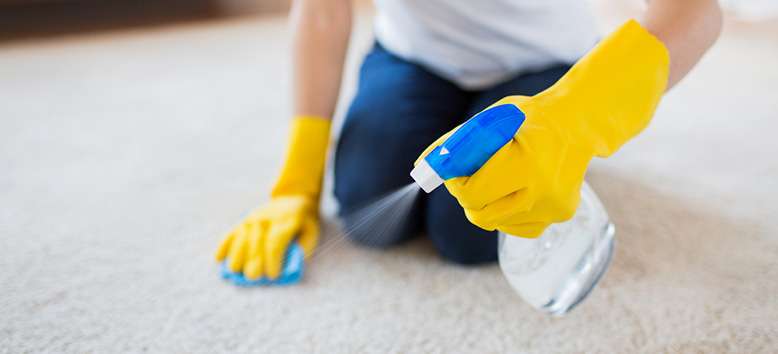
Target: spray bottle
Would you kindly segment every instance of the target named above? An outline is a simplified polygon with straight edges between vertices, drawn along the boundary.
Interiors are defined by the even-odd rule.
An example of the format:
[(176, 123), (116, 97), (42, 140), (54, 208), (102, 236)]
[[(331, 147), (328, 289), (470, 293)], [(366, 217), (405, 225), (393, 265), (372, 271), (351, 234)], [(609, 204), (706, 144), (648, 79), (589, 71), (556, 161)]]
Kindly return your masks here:
[[(581, 302), (599, 282), (607, 267), (613, 254), (615, 242), (615, 230), (603, 206), (591, 188), (584, 182), (581, 191), (581, 201), (574, 217), (568, 221), (552, 225), (538, 238), (530, 239), (499, 233), (498, 253), (500, 267), (511, 286), (524, 300), (537, 309), (555, 316), (563, 316)], [(421, 160), (411, 172), (411, 176), (425, 192), (429, 193), (448, 179), (473, 175), (501, 148), (512, 139), (524, 121), (525, 115), (514, 105), (506, 104), (493, 107), (480, 113), (466, 122), (446, 140)]]

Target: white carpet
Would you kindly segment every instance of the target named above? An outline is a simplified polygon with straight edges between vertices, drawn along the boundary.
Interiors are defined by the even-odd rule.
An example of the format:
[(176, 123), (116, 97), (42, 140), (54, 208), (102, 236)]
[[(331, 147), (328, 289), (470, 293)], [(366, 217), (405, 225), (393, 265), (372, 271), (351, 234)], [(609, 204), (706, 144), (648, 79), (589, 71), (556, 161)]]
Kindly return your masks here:
[[(725, 35), (695, 71), (664, 100), (652, 126), (612, 158), (594, 162), (587, 180), (599, 193), (617, 228), (617, 253), (600, 287), (566, 319), (549, 318), (522, 303), (495, 266), (465, 269), (442, 261), (425, 239), (385, 252), (363, 250), (347, 243), (316, 258), (302, 284), (288, 288), (240, 289), (219, 279), (212, 253), (222, 232), (244, 212), (265, 200), (283, 148), (289, 99), (286, 28), (281, 17), (263, 21), (243, 20), (2, 45), (0, 54), (0, 352), (101, 353), (136, 352), (216, 353), (221, 352), (530, 353), (716, 353), (775, 353), (778, 349), (778, 154), (778, 42)], [(370, 39), (369, 20), (361, 16), (346, 92), (353, 92), (354, 68)], [(331, 198), (325, 202), (326, 215), (334, 214)]]

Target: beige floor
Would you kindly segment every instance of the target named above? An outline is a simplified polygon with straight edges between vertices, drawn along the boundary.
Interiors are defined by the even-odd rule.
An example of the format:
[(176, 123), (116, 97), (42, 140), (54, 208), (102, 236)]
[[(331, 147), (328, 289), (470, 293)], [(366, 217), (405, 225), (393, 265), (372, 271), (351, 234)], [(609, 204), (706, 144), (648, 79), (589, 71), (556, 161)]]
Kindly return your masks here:
[[(239, 289), (221, 280), (211, 256), (221, 232), (243, 212), (263, 201), (279, 160), (288, 113), (287, 48), (283, 18), (248, 19), (0, 45), (0, 352), (170, 352), (193, 353), (236, 352), (360, 352), (695, 353), (775, 353), (778, 349), (778, 138), (778, 41), (729, 34), (724, 36), (697, 69), (664, 100), (653, 124), (612, 158), (593, 162), (588, 178), (609, 210), (618, 231), (618, 249), (609, 272), (589, 300), (565, 319), (548, 318), (523, 304), (506, 283), (498, 267), (463, 268), (441, 261), (428, 241), (420, 240), (387, 252), (371, 252), (346, 243), (319, 255), (302, 284), (288, 288)], [(355, 61), (370, 41), (369, 17), (361, 16), (350, 64), (346, 97), (353, 91)], [(335, 209), (329, 197), (324, 208), (330, 217)]]

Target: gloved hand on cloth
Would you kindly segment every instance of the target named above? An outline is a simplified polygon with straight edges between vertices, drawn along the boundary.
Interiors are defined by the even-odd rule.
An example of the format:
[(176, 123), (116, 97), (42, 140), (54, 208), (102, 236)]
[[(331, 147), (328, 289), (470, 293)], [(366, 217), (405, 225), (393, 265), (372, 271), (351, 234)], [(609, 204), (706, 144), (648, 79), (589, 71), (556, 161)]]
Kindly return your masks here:
[[(472, 176), (454, 178), (444, 182), (447, 188), (463, 207), (468, 220), (486, 230), (499, 230), (508, 234), (535, 239), (551, 224), (568, 220), (574, 215), (580, 201), (580, 190), (588, 164), (594, 156), (607, 157), (648, 125), (667, 85), (669, 62), (669, 55), (663, 44), (635, 21), (631, 19), (603, 40), (581, 59), (555, 85), (532, 97), (520, 96), (508, 96), (492, 105), (513, 104), (525, 114), (526, 120), (511, 140), (494, 155)], [(453, 131), (441, 137), (421, 155), (420, 160), (450, 136)]]
[(324, 118), (301, 116), (293, 120), (287, 156), (278, 181), (272, 191), (271, 200), (263, 206), (251, 212), (246, 218), (227, 233), (216, 254), (216, 259), (222, 262), (222, 276), (238, 285), (247, 286), (267, 284), (283, 285), (296, 283), (301, 279), (305, 261), (309, 260), (316, 247), (319, 236), (319, 214), (318, 209), (325, 158), (329, 139), (330, 122)]

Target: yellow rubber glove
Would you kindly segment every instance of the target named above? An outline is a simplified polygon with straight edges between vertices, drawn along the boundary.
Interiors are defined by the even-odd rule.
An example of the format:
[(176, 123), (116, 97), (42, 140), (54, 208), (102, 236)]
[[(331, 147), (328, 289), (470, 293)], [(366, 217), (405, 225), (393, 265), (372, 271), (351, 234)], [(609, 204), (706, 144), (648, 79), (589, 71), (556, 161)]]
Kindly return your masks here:
[[(530, 238), (538, 237), (550, 224), (569, 220), (574, 215), (580, 201), (580, 190), (588, 164), (594, 156), (607, 157), (647, 126), (666, 88), (669, 64), (669, 55), (663, 44), (632, 19), (602, 41), (577, 63), (553, 86), (533, 97), (508, 96), (493, 105), (514, 104), (527, 115), (525, 121), (512, 140), (497, 152), (483, 167), (470, 177), (458, 177), (445, 182), (446, 187), (464, 208), (467, 218), (476, 225), (487, 230), (499, 230), (508, 234)], [(421, 156), (424, 156), (450, 136), (450, 132), (431, 145)]]
[(218, 262), (228, 258), (228, 266), (232, 272), (242, 272), (246, 278), (256, 279), (264, 275), (272, 279), (278, 278), (284, 266), (284, 257), (291, 242), (296, 239), (304, 251), (305, 259), (309, 259), (317, 245), (319, 235), (318, 222), (318, 209), (325, 158), (329, 139), (330, 122), (324, 118), (301, 116), (293, 120), (287, 155), (281, 174), (272, 192), (272, 199), (263, 206), (253, 211), (240, 223), (233, 228), (222, 241), (216, 255)]

